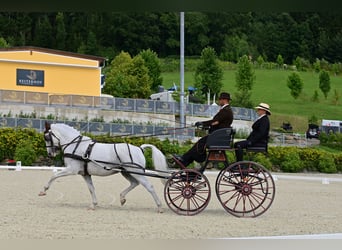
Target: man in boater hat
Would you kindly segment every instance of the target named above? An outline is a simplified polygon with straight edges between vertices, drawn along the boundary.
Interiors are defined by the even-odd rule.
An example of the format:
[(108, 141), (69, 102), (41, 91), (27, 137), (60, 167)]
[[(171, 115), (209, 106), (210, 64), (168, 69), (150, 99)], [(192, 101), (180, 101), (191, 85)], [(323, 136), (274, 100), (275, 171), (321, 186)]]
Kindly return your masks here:
[(270, 108), (269, 104), (264, 103), (260, 103), (255, 109), (257, 110), (258, 118), (253, 124), (251, 133), (249, 135), (246, 140), (239, 141), (234, 144), (236, 159), (238, 161), (242, 161), (243, 159), (243, 149), (245, 149), (249, 147), (266, 147), (268, 142), (269, 136), (270, 124), (269, 117), (267, 116), (271, 115)]

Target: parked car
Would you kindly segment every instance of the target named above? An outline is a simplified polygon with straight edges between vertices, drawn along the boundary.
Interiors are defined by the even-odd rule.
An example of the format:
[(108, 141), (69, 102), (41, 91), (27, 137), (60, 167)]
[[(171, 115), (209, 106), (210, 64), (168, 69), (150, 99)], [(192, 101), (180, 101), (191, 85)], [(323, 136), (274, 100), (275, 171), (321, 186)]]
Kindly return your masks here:
[(319, 135), (321, 131), (318, 125), (314, 124), (309, 124), (308, 127), (306, 134), (306, 137), (310, 139), (315, 138), (319, 139)]
[(288, 122), (286, 124), (284, 121), (281, 127), (285, 132), (292, 132), (292, 128), (293, 129), (291, 124)]

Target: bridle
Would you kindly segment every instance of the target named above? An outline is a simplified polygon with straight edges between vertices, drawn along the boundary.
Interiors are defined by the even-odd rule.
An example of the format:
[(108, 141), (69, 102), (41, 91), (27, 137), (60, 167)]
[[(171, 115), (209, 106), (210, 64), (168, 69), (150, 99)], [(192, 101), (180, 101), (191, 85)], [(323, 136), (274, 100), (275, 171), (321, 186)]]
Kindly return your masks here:
[[(74, 150), (73, 155), (75, 152), (75, 151), (82, 140), (82, 137), (84, 136), (80, 135), (76, 136), (74, 139), (67, 143), (63, 144), (60, 143), (60, 139), (49, 129), (49, 130), (44, 132), (44, 139), (45, 141), (50, 143), (51, 144), (50, 146), (46, 146), (46, 148), (50, 148), (52, 149), (52, 153), (56, 153), (58, 149), (59, 150), (62, 150), (62, 153), (64, 153), (65, 149), (69, 146), (76, 143), (77, 145)], [(53, 138), (54, 138), (58, 141), (58, 145), (54, 145), (54, 141)]]
[[(50, 143), (51, 144), (50, 146), (46, 146), (46, 148), (51, 148), (52, 152), (53, 153), (57, 152), (57, 150), (61, 149), (60, 140), (51, 130), (49, 130), (44, 132), (44, 139), (45, 141)], [(57, 139), (58, 143), (58, 145), (54, 145), (54, 142), (53, 137)]]

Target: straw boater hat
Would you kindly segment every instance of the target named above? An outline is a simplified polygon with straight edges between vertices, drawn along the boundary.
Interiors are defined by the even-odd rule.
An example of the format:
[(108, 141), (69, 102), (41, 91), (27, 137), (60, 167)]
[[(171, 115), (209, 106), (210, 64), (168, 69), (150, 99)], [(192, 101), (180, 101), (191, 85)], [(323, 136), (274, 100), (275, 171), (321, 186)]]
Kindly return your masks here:
[(268, 115), (271, 115), (270, 108), (271, 107), (267, 104), (265, 103), (261, 103), (256, 107), (254, 108), (259, 109), (265, 110)]

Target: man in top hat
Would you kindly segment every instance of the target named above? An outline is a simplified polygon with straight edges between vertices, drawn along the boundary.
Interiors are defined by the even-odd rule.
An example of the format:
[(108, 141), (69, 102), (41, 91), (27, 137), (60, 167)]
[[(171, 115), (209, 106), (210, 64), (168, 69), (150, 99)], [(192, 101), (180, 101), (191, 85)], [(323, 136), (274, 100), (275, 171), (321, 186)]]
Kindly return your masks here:
[(245, 149), (249, 147), (266, 147), (268, 142), (269, 136), (270, 124), (269, 117), (267, 116), (271, 115), (270, 108), (269, 104), (264, 103), (260, 103), (255, 109), (257, 110), (258, 118), (253, 124), (251, 133), (249, 135), (246, 140), (241, 141), (237, 142), (234, 144), (236, 159), (238, 161), (242, 161), (243, 159), (243, 149)]
[[(196, 122), (195, 125), (197, 127), (201, 126), (204, 127), (209, 127), (209, 134), (218, 129), (225, 128), (230, 128), (233, 121), (233, 112), (230, 105), (231, 98), (229, 93), (222, 92), (219, 97), (219, 103), (220, 109), (218, 113), (210, 120), (205, 121), (201, 122)], [(206, 161), (206, 143), (208, 134), (200, 139), (193, 145), (191, 149), (181, 156), (173, 155), (174, 160), (178, 165), (182, 165), (185, 167), (195, 161), (200, 163)]]

